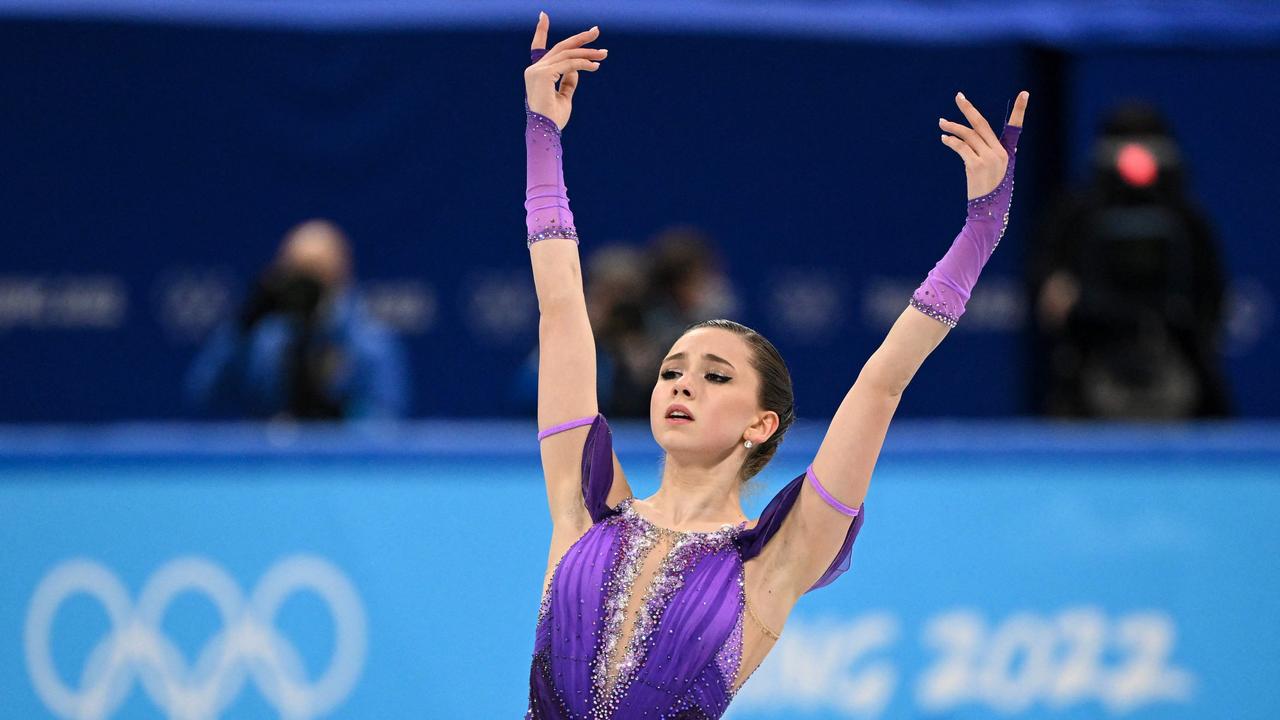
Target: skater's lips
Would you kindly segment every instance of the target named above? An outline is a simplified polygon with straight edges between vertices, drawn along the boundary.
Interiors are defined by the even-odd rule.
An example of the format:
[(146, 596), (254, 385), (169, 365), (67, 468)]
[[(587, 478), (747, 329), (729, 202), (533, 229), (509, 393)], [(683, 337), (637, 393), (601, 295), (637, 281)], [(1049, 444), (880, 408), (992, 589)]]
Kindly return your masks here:
[(684, 418), (688, 420), (694, 419), (694, 414), (690, 413), (689, 408), (682, 405), (675, 404), (667, 407), (667, 419), (676, 418)]

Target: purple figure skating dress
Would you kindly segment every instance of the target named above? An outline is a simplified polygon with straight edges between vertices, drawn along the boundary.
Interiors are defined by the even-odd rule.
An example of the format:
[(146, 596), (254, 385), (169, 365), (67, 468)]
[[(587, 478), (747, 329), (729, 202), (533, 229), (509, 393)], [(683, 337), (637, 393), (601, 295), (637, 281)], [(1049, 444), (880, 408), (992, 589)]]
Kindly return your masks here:
[[(745, 611), (744, 563), (758, 555), (778, 529), (800, 493), (806, 475), (794, 479), (771, 500), (754, 527), (727, 525), (715, 532), (677, 532), (654, 526), (633, 510), (631, 497), (611, 508), (606, 504), (613, 480), (611, 434), (601, 415), (593, 421), (583, 451), (581, 490), (594, 525), (562, 556), (540, 605), (532, 664), (527, 719), (604, 720), (662, 719), (709, 720), (721, 717), (733, 696), (742, 658)], [(864, 517), (858, 512), (834, 561), (811, 589), (825, 586), (848, 569), (853, 543)], [(629, 639), (623, 636), (627, 617), (635, 617)], [(653, 580), (643, 588), (637, 579), (652, 574)]]

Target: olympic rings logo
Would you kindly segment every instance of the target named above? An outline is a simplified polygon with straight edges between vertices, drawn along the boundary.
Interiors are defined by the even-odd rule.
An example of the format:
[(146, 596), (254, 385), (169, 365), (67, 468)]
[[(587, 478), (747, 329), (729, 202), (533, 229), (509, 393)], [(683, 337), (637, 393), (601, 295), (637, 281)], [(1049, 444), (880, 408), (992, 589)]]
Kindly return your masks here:
[[(109, 717), (126, 701), (136, 677), (155, 705), (177, 720), (200, 720), (217, 717), (239, 694), (251, 676), (265, 699), (285, 718), (303, 720), (331, 711), (349, 695), (360, 675), (366, 654), (366, 620), (361, 601), (352, 584), (335, 566), (316, 556), (291, 556), (271, 566), (247, 600), (233, 578), (217, 564), (198, 557), (182, 557), (165, 564), (150, 577), (133, 606), (122, 582), (105, 566), (87, 559), (70, 559), (49, 572), (35, 590), (28, 609), (24, 637), (26, 661), (35, 690), (52, 714), (73, 720), (99, 720)], [(77, 593), (91, 596), (105, 609), (111, 628), (88, 655), (78, 689), (66, 686), (56, 670), (50, 646), (53, 621), (60, 606)], [(312, 684), (307, 681), (305, 666), (296, 648), (273, 627), (276, 616), (287, 597), (308, 589), (326, 603), (334, 624), (334, 650), (328, 666)], [(159, 631), (166, 609), (178, 594), (193, 591), (207, 596), (219, 614), (223, 629), (207, 642), (189, 668), (180, 650)]]

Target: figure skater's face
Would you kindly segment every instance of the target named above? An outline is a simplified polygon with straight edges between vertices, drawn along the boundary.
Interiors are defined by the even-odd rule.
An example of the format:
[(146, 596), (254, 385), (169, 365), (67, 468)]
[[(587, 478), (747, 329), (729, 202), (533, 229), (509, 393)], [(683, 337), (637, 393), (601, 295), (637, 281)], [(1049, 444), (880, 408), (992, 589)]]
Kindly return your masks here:
[(762, 409), (759, 404), (761, 378), (754, 367), (751, 348), (741, 336), (722, 328), (704, 327), (692, 330), (677, 340), (661, 364), (651, 399), (650, 413), (652, 433), (664, 451), (717, 462), (736, 452), (746, 453), (743, 443), (748, 439), (759, 445), (778, 427), (777, 413)]

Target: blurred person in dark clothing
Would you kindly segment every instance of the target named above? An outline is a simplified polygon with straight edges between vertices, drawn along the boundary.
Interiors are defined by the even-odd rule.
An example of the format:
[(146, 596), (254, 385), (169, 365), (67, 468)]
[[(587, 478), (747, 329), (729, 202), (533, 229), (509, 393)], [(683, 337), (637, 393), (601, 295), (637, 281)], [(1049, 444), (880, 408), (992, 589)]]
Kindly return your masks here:
[(1033, 249), (1031, 280), (1034, 287), (1039, 342), (1045, 353), (1042, 406), (1050, 416), (1163, 419), (1222, 416), (1228, 413), (1228, 400), (1219, 367), (1218, 339), (1222, 324), (1226, 280), (1213, 234), (1205, 218), (1187, 194), (1180, 151), (1161, 115), (1148, 105), (1130, 102), (1115, 109), (1104, 121), (1094, 148), (1092, 179), (1085, 188), (1062, 199), (1045, 220)]
[(648, 276), (651, 259), (647, 254), (621, 245), (603, 248), (594, 254), (588, 264), (587, 306), (598, 340), (598, 369), (601, 384), (607, 385), (601, 394), (603, 408), (607, 407), (613, 417), (647, 418), (655, 366), (660, 362), (662, 349), (652, 343), (644, 315), (643, 303), (649, 292)]
[(394, 335), (370, 314), (353, 286), (351, 254), (347, 239), (337, 226), (325, 220), (308, 220), (288, 231), (274, 263), (260, 276), (238, 316), (217, 329), (196, 358), (187, 375), (187, 396), (194, 405), (212, 414), (254, 418), (287, 417), (302, 420), (395, 418), (404, 415), (407, 403), (407, 378), (402, 351)]
[[(601, 408), (612, 417), (642, 418), (648, 416), (648, 403), (652, 382), (652, 369), (658, 361), (648, 343), (641, 308), (649, 293), (649, 256), (626, 244), (616, 243), (600, 247), (586, 259), (586, 283), (584, 291), (589, 322), (597, 341), (597, 392)], [(512, 388), (513, 411), (529, 412), (536, 406), (537, 388), (538, 352), (535, 347), (515, 376)]]
[(646, 247), (645, 280), (642, 292), (625, 294), (609, 306), (601, 325), (600, 344), (607, 350), (613, 365), (611, 406), (614, 414), (647, 419), (655, 373), (667, 349), (694, 323), (733, 314), (736, 310), (728, 280), (722, 271), (715, 246), (709, 236), (695, 226), (677, 225), (666, 228), (653, 237)]
[[(647, 418), (655, 374), (665, 352), (690, 324), (736, 312), (731, 287), (719, 264), (714, 244), (704, 232), (692, 226), (673, 226), (656, 234), (642, 251), (621, 243), (602, 247), (587, 258), (585, 297), (589, 319), (597, 344), (597, 396), (603, 412), (614, 418)], [(517, 374), (513, 386), (514, 410), (529, 412), (535, 407), (538, 354), (534, 349)]]
[(650, 296), (647, 302), (646, 325), (660, 354), (693, 323), (735, 314), (737, 309), (730, 283), (721, 266), (715, 244), (705, 232), (693, 226), (679, 225), (662, 230), (650, 241)]

